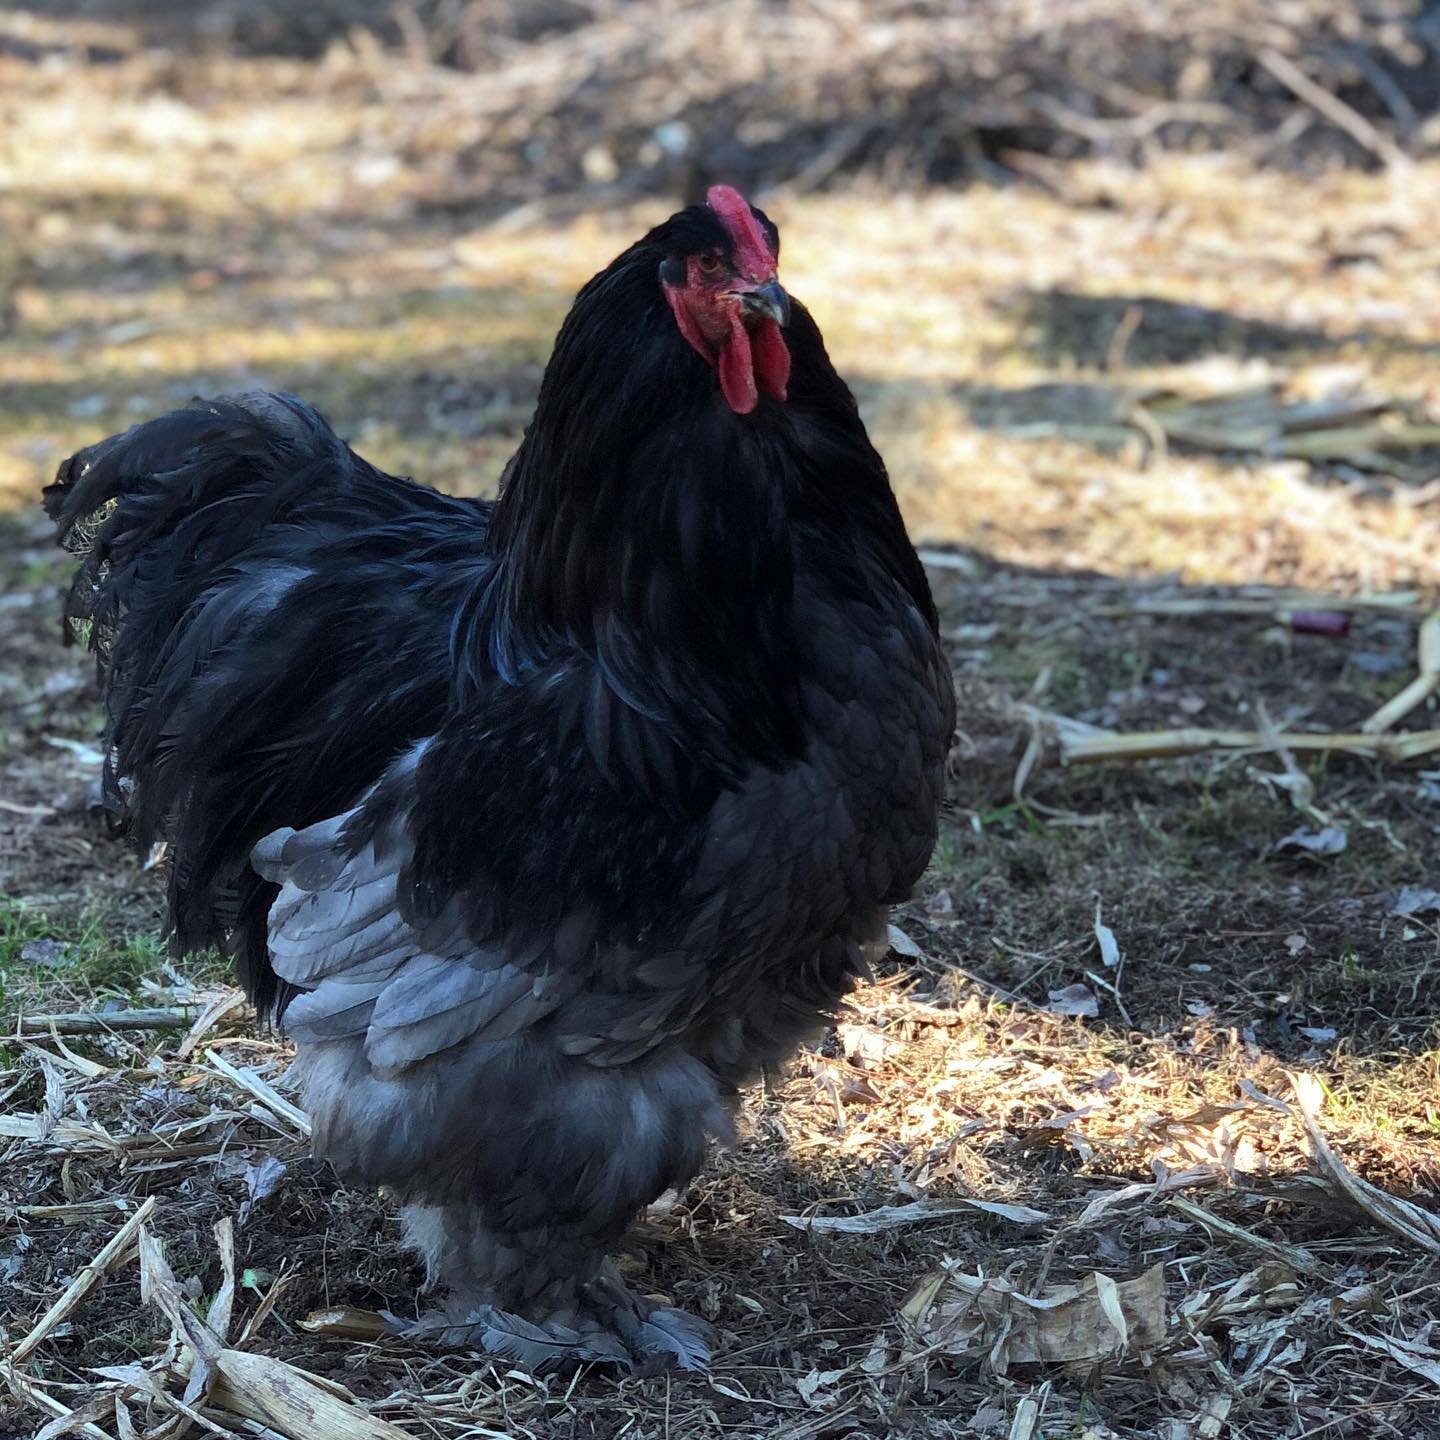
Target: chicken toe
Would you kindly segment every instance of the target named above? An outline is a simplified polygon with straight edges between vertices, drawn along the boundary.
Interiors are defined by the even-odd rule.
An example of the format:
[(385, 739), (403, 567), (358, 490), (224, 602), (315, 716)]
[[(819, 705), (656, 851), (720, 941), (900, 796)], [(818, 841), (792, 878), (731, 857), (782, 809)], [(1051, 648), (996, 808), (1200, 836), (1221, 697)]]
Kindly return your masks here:
[(489, 1305), (431, 1313), (411, 1322), (387, 1315), (392, 1333), (427, 1344), (458, 1348), (473, 1348), (538, 1372), (577, 1362), (605, 1363), (648, 1376), (670, 1370), (707, 1371), (715, 1334), (707, 1323), (678, 1308), (632, 1292), (608, 1263), (602, 1273), (584, 1287), (574, 1304), (546, 1315), (529, 1318)]

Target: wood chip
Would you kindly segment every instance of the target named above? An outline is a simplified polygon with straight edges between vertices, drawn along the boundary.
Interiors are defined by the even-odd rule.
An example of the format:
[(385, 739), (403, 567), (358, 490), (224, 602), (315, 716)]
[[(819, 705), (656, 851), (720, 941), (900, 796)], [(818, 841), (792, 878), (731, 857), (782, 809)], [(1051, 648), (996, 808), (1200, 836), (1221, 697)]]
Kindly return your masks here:
[(1043, 1417), (1050, 1391), (1050, 1383), (1046, 1382), (1036, 1391), (1022, 1398), (1017, 1407), (1008, 1435), (1008, 1440), (1034, 1440), (1039, 1422)]
[(373, 1341), (381, 1338), (388, 1333), (384, 1319), (378, 1312), (350, 1307), (332, 1307), (315, 1311), (295, 1323), (298, 1329), (309, 1333), (356, 1340)]
[(215, 1374), (210, 1393), (211, 1402), (240, 1415), (262, 1422), (292, 1440), (413, 1440), (412, 1435), (360, 1408), (346, 1390), (277, 1359), (225, 1348), (215, 1358)]
[(1217, 1440), (1222, 1434), (1234, 1400), (1229, 1394), (1218, 1392), (1208, 1397), (1196, 1418), (1196, 1431), (1201, 1440)]

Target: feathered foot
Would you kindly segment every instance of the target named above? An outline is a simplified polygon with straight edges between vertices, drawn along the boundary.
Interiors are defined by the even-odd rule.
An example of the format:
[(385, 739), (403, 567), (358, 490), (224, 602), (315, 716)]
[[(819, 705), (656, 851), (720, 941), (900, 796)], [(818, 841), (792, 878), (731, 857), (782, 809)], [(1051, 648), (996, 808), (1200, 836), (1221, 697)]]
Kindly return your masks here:
[(648, 1376), (673, 1369), (702, 1372), (708, 1369), (715, 1334), (709, 1324), (677, 1308), (657, 1303), (630, 1291), (610, 1265), (581, 1289), (576, 1303), (538, 1319), (529, 1319), (487, 1304), (450, 1314), (432, 1313), (410, 1323), (387, 1315), (394, 1334), (445, 1347), (473, 1347), (536, 1372), (579, 1361), (607, 1363)]

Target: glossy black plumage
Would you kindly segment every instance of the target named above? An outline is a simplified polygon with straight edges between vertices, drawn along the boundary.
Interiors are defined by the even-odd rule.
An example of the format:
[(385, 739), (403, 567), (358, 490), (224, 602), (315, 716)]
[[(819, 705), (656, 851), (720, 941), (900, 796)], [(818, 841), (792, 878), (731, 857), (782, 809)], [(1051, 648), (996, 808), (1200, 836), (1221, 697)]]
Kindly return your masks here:
[(318, 1146), (346, 1176), (394, 1187), (409, 1203), (407, 1230), (452, 1294), (446, 1318), (421, 1328), (539, 1364), (559, 1354), (696, 1363), (705, 1348), (687, 1318), (630, 1297), (603, 1259), (639, 1208), (695, 1172), (707, 1134), (725, 1134), (734, 1089), (789, 1053), (848, 989), (932, 849), (954, 704), (928, 590), (876, 452), (806, 310), (796, 304), (784, 333), (792, 360), (788, 397), (737, 415), (722, 400), (713, 369), (682, 338), (660, 293), (660, 267), (728, 239), (710, 210), (696, 206), (657, 228), (584, 287), (557, 340), (534, 417), (494, 504), (450, 498), (369, 467), (299, 400), (266, 394), (198, 404), (102, 442), (65, 463), (45, 502), (83, 561), (66, 614), (90, 622), (107, 694), (108, 804), (141, 844), (170, 841), (169, 912), (179, 949), (227, 945), (249, 992), (293, 1033)]

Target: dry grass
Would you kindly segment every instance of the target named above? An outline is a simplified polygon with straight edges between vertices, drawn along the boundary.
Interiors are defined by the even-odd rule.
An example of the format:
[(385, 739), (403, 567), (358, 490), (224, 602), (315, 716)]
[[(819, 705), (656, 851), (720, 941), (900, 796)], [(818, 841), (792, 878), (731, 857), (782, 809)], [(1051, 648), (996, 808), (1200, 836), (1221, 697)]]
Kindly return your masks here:
[[(69, 448), (197, 392), (266, 382), (317, 399), (376, 461), (472, 492), (490, 487), (524, 423), (550, 339), (575, 287), (660, 209), (646, 204), (541, 229), (492, 228), (420, 201), (417, 178), (444, 156), (443, 105), (417, 84), (269, 60), (176, 76), (143, 54), (109, 65), (0, 63), (0, 705), (1, 1012), (179, 1011), (176, 1030), (12, 1037), (0, 1054), (0, 1349), (12, 1359), (0, 1436), (31, 1436), (59, 1406), (111, 1437), (169, 1423), (184, 1392), (175, 1328), (218, 1376), (192, 1433), (255, 1434), (241, 1416), (293, 1376), (245, 1355), (295, 1364), (356, 1396), (355, 1407), (415, 1436), (696, 1437), (1319, 1437), (1440, 1435), (1435, 1256), (1313, 1162), (1289, 1073), (1324, 1081), (1323, 1137), (1354, 1175), (1433, 1212), (1440, 1200), (1439, 911), (1396, 903), (1436, 885), (1440, 769), (1292, 752), (1285, 731), (1353, 731), (1415, 676), (1417, 621), (1436, 602), (1440, 464), (1426, 447), (1306, 460), (1154, 430), (1156, 394), (1380, 407), (1393, 427), (1439, 415), (1440, 166), (1407, 175), (1264, 176), (1231, 159), (1174, 159), (1140, 175), (1092, 164), (965, 194), (775, 196), (789, 285), (815, 308), (841, 368), (855, 381), (917, 536), (958, 550), (933, 573), (963, 704), (949, 817), (932, 871), (897, 921), (911, 940), (820, 1051), (800, 1056), (782, 1087), (747, 1097), (742, 1142), (637, 1235), (636, 1278), (715, 1320), (726, 1334), (712, 1379), (525, 1378), (484, 1361), (302, 1327), (313, 1311), (406, 1308), (419, 1286), (382, 1197), (343, 1190), (304, 1157), (303, 1127), (276, 1096), (287, 1052), (233, 1008), (215, 966), (170, 967), (156, 943), (156, 879), (110, 844), (86, 809), (96, 714), (83, 663), (54, 646), (59, 565), (31, 507), (38, 487)], [(1203, 727), (1265, 736), (1251, 752), (1101, 767), (1022, 762), (1039, 712), (1121, 733)], [(1294, 623), (1290, 585), (1339, 592), (1349, 631), (1320, 635)], [(1323, 858), (1274, 848), (1296, 826), (1343, 830), (1345, 851)], [(854, 1235), (806, 1223), (917, 1204), (892, 1228)], [(143, 1227), (164, 1249), (121, 1243), (57, 1306), (125, 1222), (153, 1203)], [(1400, 736), (1437, 726), (1433, 694), (1397, 723)], [(1358, 593), (1415, 589), (1402, 606), (1354, 605)], [(1096, 931), (1097, 904), (1122, 958), (1109, 966)], [(1193, 433), (1233, 399), (1184, 411)], [(1066, 1360), (1026, 1359), (1056, 1341), (1063, 1315)]]
[[(61, 1042), (28, 1046), (13, 1058), (7, 1187), (27, 1197), (9, 1223), (30, 1240), (14, 1294), (10, 1341), (27, 1359), (12, 1387), (70, 1407), (95, 1397), (95, 1365), (132, 1367), (100, 1387), (108, 1420), (117, 1400), (154, 1422), (173, 1410), (183, 1380), (162, 1343), (172, 1323), (142, 1296), (131, 1236), (100, 1259), (101, 1289), (26, 1340), (30, 1321), (142, 1204), (184, 1298), (204, 1315), (224, 1272), (211, 1225), (237, 1215), (234, 1326), (273, 1299), (271, 1318), (217, 1341), (298, 1364), (339, 1384), (410, 1434), (597, 1435), (645, 1434), (730, 1435), (854, 1433), (997, 1434), (1040, 1378), (1025, 1358), (1023, 1324), (991, 1325), (981, 1342), (946, 1309), (946, 1275), (1000, 1277), (1020, 1295), (1048, 1295), (1095, 1274), (1120, 1278), (1161, 1267), (1147, 1344), (1120, 1347), (1098, 1302), (1079, 1307), (1066, 1326), (1071, 1359), (1044, 1387), (1047, 1435), (1088, 1421), (1095, 1435), (1204, 1434), (1184, 1427), (1223, 1397), (1233, 1435), (1292, 1434), (1296, 1415), (1345, 1433), (1420, 1434), (1412, 1359), (1426, 1360), (1430, 1253), (1386, 1230), (1313, 1170), (1285, 1071), (1262, 1047), (1199, 1021), (1161, 1037), (978, 998), (946, 971), (934, 989), (911, 968), (863, 992), (830, 1047), (802, 1058), (781, 1090), (748, 1098), (739, 1148), (718, 1158), (686, 1196), (642, 1226), (637, 1271), (722, 1327), (726, 1344), (710, 1382), (533, 1379), (477, 1359), (333, 1337), (335, 1308), (363, 1333), (368, 1307), (414, 1290), (418, 1277), (396, 1257), (387, 1208), (373, 1197), (342, 1193), (304, 1158), (303, 1136), (249, 1074), (280, 1078), (285, 1051), (246, 1039), (243, 1018), (218, 1041), (231, 1066), (177, 1055), (178, 1044), (91, 1043), (80, 1060)], [(1337, 1057), (1324, 1065), (1336, 1095), (1320, 1121), (1333, 1150), (1391, 1185), (1415, 1153), (1414, 1139), (1375, 1134), (1371, 1117), (1382, 1108), (1403, 1128), (1421, 1082), (1434, 1085), (1434, 1056), (1409, 1077)], [(948, 1208), (870, 1235), (829, 1234), (815, 1220), (952, 1195), (971, 1196), (1000, 1213)], [(243, 1397), (201, 1411), (223, 1433), (242, 1433)]]

